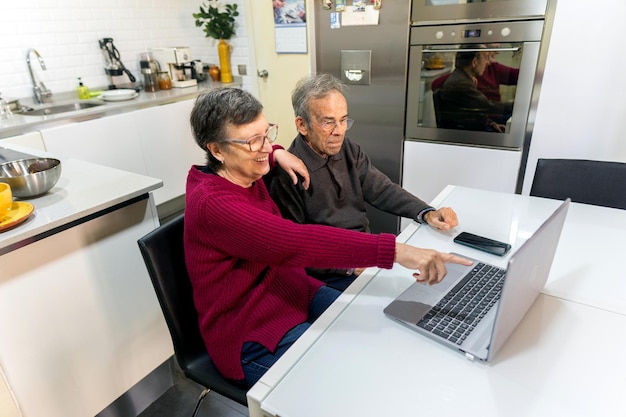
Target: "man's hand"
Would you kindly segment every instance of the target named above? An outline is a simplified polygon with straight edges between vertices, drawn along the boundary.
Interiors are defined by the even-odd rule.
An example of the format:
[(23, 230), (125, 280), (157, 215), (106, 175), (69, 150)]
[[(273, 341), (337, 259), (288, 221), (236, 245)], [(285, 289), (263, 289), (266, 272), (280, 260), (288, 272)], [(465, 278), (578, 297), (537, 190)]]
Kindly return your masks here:
[(356, 268), (354, 269), (354, 273), (357, 277), (358, 276), (362, 273), (363, 273), (366, 268)]
[(291, 178), (295, 186), (298, 181), (298, 173), (303, 179), (302, 183), (305, 190), (309, 189), (310, 179), (308, 169), (300, 159), (287, 151), (283, 149), (275, 149), (273, 152), (274, 159), (278, 165), (286, 171)]
[(427, 223), (430, 226), (440, 231), (447, 231), (457, 226), (458, 224), (458, 219), (456, 214), (453, 209), (447, 207), (443, 207), (443, 208), (425, 213), (423, 218)]
[(489, 123), (489, 126), (495, 131), (500, 133), (504, 133), (506, 130), (506, 125), (495, 122), (494, 123), (493, 121)]

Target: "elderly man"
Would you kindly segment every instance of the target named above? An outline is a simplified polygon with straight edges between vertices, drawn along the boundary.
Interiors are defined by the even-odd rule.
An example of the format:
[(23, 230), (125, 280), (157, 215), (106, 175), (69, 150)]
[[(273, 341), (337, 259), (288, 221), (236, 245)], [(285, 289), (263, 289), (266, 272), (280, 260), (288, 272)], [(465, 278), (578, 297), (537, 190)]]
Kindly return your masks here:
[[(339, 80), (327, 73), (302, 79), (297, 85), (292, 95), (296, 126), (299, 133), (288, 150), (302, 160), (308, 168), (311, 179), (309, 189), (296, 184), (284, 172), (280, 172), (271, 182), (270, 192), (280, 209), (283, 216), (298, 223), (330, 225), (347, 229), (369, 232), (369, 222), (366, 215), (366, 203), (397, 216), (407, 217), (445, 231), (458, 225), (456, 213), (450, 208), (435, 209), (402, 188), (373, 166), (368, 157), (356, 143), (344, 136), (354, 121), (348, 118), (348, 107), (344, 92), (345, 87)], [(306, 269), (309, 274), (325, 281), (327, 285), (342, 291), (351, 283), (362, 270), (358, 269), (334, 270)]]

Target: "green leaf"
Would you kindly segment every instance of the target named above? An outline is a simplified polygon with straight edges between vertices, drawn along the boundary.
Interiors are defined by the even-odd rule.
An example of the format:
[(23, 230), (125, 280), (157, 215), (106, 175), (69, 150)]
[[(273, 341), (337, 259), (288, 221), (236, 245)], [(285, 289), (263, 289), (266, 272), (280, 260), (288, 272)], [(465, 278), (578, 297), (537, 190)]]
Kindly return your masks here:
[(235, 17), (239, 15), (237, 8), (237, 4), (226, 4), (224, 8), (224, 12), (220, 13), (217, 7), (212, 7), (210, 3), (206, 8), (202, 5), (199, 7), (200, 13), (192, 13), (196, 27), (203, 27), (206, 37), (210, 37), (216, 39), (229, 39), (235, 35), (235, 28), (236, 22)]

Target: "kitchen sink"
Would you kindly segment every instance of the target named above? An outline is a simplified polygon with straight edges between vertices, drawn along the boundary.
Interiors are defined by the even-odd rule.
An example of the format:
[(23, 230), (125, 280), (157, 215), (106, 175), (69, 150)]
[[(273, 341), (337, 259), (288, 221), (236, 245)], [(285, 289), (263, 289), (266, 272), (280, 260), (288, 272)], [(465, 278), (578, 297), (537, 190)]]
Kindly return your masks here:
[(105, 103), (93, 102), (76, 102), (74, 103), (50, 106), (38, 109), (26, 110), (20, 113), (21, 115), (30, 116), (38, 116), (53, 115), (61, 113), (70, 112), (100, 106)]

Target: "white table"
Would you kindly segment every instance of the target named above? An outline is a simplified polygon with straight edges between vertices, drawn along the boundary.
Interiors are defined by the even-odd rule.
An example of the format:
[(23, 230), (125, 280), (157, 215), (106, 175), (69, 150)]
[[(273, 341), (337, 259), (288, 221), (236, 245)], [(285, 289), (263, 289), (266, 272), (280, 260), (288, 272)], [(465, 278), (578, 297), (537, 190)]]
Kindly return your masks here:
[[(570, 206), (550, 276), (543, 293), (553, 296), (626, 315), (626, 280), (616, 267), (626, 255), (626, 210), (574, 203)], [(513, 243), (513, 250), (520, 245), (561, 202), (556, 200), (535, 198), (513, 194), (487, 192), (465, 187), (448, 187), (434, 200), (434, 206), (452, 206), (458, 214), (461, 223), (457, 229), (471, 231)], [(461, 252), (473, 257), (486, 256), (489, 261), (504, 266), (513, 251), (504, 259), (455, 245), (435, 232), (426, 228), (421, 233), (428, 233), (430, 242), (440, 250)]]
[[(390, 270), (368, 269), (248, 393), (250, 416), (326, 416), (534, 416), (626, 416), (626, 360), (622, 349), (626, 341), (626, 314), (622, 274), (606, 275), (616, 269), (625, 253), (626, 211), (572, 204), (567, 219), (548, 284), (542, 294), (490, 366), (472, 362), (386, 318), (381, 310), (414, 281), (410, 272), (397, 266)], [(445, 235), (411, 223), (397, 239), (419, 246), (460, 253), (504, 266), (508, 259), (486, 254), (454, 244), (452, 239), (461, 229), (512, 242), (514, 252), (558, 205), (558, 201), (458, 187), (447, 187), (432, 204), (436, 206), (451, 206), (458, 212), (460, 221), (459, 229)]]

